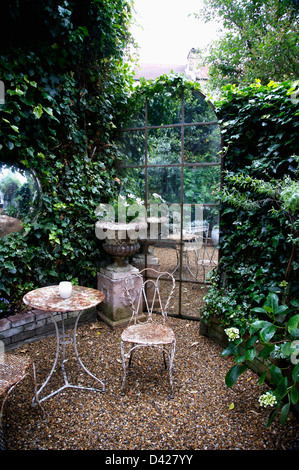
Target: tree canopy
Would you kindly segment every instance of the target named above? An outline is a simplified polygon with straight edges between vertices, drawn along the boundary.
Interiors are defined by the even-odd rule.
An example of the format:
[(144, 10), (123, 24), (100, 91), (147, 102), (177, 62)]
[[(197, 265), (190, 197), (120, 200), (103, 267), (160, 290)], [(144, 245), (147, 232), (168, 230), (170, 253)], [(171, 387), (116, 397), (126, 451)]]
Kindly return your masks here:
[(262, 84), (266, 85), (270, 80), (281, 81), (288, 79), (296, 79), (299, 74), (299, 29), (298, 25), (299, 13), (299, 0), (208, 0), (204, 0), (204, 6), (196, 16), (203, 19), (207, 22), (211, 20), (218, 20), (223, 24), (222, 32), (219, 39), (210, 44), (205, 56), (205, 63), (210, 65), (210, 82), (213, 87), (220, 87), (227, 84), (246, 85), (252, 83), (256, 79), (260, 79)]

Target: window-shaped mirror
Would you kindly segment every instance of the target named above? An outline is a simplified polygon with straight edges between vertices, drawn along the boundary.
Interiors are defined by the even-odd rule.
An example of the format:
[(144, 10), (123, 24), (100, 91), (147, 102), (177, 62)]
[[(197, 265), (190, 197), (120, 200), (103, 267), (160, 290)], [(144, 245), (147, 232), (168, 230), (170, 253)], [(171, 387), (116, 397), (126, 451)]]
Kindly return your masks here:
[[(220, 124), (213, 108), (201, 93), (188, 87), (167, 87), (160, 86), (154, 94), (150, 94), (144, 99), (137, 96), (135, 104), (135, 116), (130, 119), (130, 125), (126, 125), (120, 132), (118, 147), (123, 156), (119, 169), (119, 176), (123, 187), (142, 199), (147, 209), (147, 239), (143, 240), (142, 250), (138, 255), (136, 266), (150, 266), (159, 271), (166, 271), (173, 274), (177, 282), (172, 313), (196, 318), (200, 317), (199, 305), (203, 295), (202, 285), (209, 284), (209, 275), (218, 263), (219, 213), (218, 191), (220, 187), (222, 160), (222, 148)], [(138, 123), (133, 127), (132, 122)]]
[(37, 216), (40, 198), (40, 185), (34, 173), (28, 169), (22, 168), (16, 164), (7, 164), (0, 161), (0, 238), (12, 233), (21, 231), (25, 220), (32, 220)]

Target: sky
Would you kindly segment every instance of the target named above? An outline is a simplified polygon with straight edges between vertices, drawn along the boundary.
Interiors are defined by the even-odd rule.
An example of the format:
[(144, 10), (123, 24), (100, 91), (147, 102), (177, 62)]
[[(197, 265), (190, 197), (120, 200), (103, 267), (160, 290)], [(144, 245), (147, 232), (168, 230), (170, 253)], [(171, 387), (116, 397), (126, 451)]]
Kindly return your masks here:
[(189, 52), (191, 48), (202, 48), (209, 42), (217, 37), (216, 29), (219, 29), (219, 25), (215, 23), (205, 23), (200, 20), (188, 15), (198, 11), (202, 3), (202, 0), (134, 0), (135, 10), (135, 17), (139, 26), (133, 26), (131, 30), (134, 37), (139, 46), (139, 63), (181, 64), (185, 64)]

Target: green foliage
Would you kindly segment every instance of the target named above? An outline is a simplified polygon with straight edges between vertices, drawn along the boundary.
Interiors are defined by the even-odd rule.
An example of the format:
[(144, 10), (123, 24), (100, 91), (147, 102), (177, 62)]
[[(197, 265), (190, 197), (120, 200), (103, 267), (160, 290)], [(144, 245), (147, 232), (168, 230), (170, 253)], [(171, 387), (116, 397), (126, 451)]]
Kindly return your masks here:
[[(233, 354), (236, 363), (226, 376), (226, 383), (230, 388), (246, 369), (248, 363), (257, 357), (265, 363), (273, 390), (270, 395), (261, 399), (262, 406), (274, 406), (274, 410), (270, 415), (268, 425), (272, 423), (279, 410), (281, 422), (285, 422), (290, 406), (298, 403), (298, 367), (297, 362), (299, 305), (298, 252), (299, 223), (298, 182), (297, 130), (299, 125), (297, 100), (292, 99), (294, 88), (291, 82), (261, 86), (258, 80), (254, 85), (241, 89), (231, 86), (226, 88), (226, 95), (217, 108), (223, 123), (223, 133), (226, 149), (224, 162), (223, 185), (220, 195), (222, 211), (220, 244), (221, 258), (218, 271), (214, 274), (213, 285), (206, 297), (206, 305), (202, 320), (207, 321), (214, 315), (218, 316), (227, 329), (238, 328), (237, 339), (231, 340), (223, 355)], [(261, 377), (260, 384), (265, 380), (267, 372)]]
[(206, 53), (205, 61), (210, 67), (210, 83), (214, 88), (233, 83), (239, 86), (249, 84), (258, 77), (265, 86), (270, 80), (282, 81), (289, 79), (296, 79), (298, 75), (298, 23), (299, 9), (297, 0), (271, 0), (267, 1), (245, 0), (241, 2), (237, 0), (205, 0), (204, 5), (199, 15), (206, 21), (215, 20), (222, 24), (222, 33), (217, 40), (211, 43)]
[[(124, 50), (129, 39), (128, 28), (131, 15), (129, 2), (125, 0), (112, 1), (102, 0), (82, 2), (74, 1), (19, 2), (10, 0), (1, 19), (11, 26), (8, 40), (0, 41), (0, 78), (5, 84), (5, 104), (0, 107), (0, 162), (15, 162), (24, 167), (33, 169), (40, 182), (42, 191), (42, 206), (37, 220), (24, 219), (26, 236), (13, 234), (2, 239), (0, 244), (1, 270), (0, 296), (9, 300), (11, 309), (18, 307), (22, 296), (28, 289), (56, 282), (61, 278), (76, 279), (80, 284), (91, 285), (95, 283), (96, 266), (100, 256), (94, 231), (95, 209), (99, 203), (109, 200), (118, 187), (115, 169), (117, 154), (113, 141), (122, 111), (131, 92), (132, 80), (130, 69), (123, 61)], [(15, 31), (26, 31), (23, 37)]]
[[(148, 196), (156, 192), (163, 195), (163, 199), (168, 203), (180, 203), (181, 197), (181, 172), (178, 166), (183, 158), (184, 168), (183, 172), (184, 182), (183, 192), (185, 204), (194, 204), (195, 200), (199, 204), (214, 204), (216, 198), (214, 193), (219, 185), (220, 178), (221, 144), (220, 128), (213, 108), (201, 94), (199, 85), (188, 80), (182, 75), (171, 74), (163, 76), (152, 82), (142, 80), (140, 87), (136, 87), (132, 96), (125, 126), (129, 131), (121, 133), (120, 149), (123, 166), (144, 165), (145, 161), (145, 135), (143, 130), (132, 130), (133, 126), (141, 128), (145, 126), (145, 109), (147, 103), (147, 125), (152, 126), (147, 133), (147, 162), (154, 167), (148, 168)], [(145, 169), (130, 168), (123, 171), (125, 186), (130, 188), (133, 193), (143, 198), (145, 193), (144, 180), (137, 189), (135, 180), (140, 180), (140, 172)], [(184, 128), (183, 144), (184, 154), (182, 154), (182, 97), (184, 104), (184, 123), (209, 123), (209, 125), (192, 125)], [(213, 209), (208, 208), (210, 222), (214, 216)]]

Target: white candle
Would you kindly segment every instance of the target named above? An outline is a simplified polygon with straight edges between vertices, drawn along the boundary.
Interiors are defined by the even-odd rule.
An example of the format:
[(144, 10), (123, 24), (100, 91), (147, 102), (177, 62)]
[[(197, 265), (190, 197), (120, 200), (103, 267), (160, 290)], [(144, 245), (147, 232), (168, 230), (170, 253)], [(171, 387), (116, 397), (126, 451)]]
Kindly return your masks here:
[(70, 297), (72, 292), (72, 286), (71, 282), (67, 281), (63, 281), (59, 283), (59, 292), (60, 296), (62, 299), (66, 299)]

